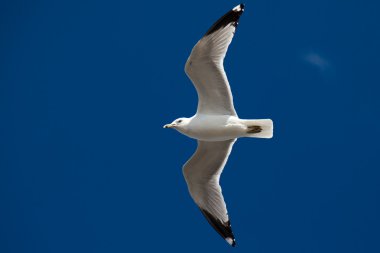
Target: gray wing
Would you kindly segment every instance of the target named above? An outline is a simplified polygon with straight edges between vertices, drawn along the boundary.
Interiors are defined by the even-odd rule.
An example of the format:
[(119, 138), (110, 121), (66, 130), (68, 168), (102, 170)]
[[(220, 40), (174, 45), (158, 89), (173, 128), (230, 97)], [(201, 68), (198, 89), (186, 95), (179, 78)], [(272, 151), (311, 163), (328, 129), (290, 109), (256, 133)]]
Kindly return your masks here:
[(198, 96), (198, 106), (197, 113), (208, 114), (232, 115), (237, 116), (233, 103), (233, 99), (228, 80), (224, 69), (223, 62), (228, 48), (234, 35), (240, 17), (244, 10), (244, 5), (240, 4), (228, 12), (217, 21), (206, 33), (200, 41), (194, 46), (185, 66), (185, 71), (197, 90)]
[(183, 173), (187, 183), (189, 191), (191, 196), (202, 212), (208, 221), (214, 228), (230, 245), (235, 246), (235, 239), (231, 227), (226, 207), (219, 182), (220, 176), (227, 161), (233, 145), (236, 139), (232, 140), (213, 142), (198, 141), (198, 146), (196, 151), (193, 156), (189, 159), (183, 167)]

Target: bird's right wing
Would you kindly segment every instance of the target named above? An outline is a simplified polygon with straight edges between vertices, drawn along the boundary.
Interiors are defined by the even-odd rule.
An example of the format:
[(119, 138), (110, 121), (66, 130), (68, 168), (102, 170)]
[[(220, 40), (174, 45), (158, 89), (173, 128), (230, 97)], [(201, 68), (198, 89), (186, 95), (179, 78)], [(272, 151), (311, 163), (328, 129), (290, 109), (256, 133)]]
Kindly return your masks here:
[(185, 68), (186, 73), (193, 83), (198, 93), (198, 106), (197, 113), (207, 114), (228, 115), (236, 116), (236, 112), (233, 103), (233, 99), (228, 80), (223, 65), (224, 59), (228, 48), (233, 38), (240, 17), (244, 10), (244, 5), (240, 4), (228, 12), (217, 21), (214, 24), (198, 42), (194, 47), (186, 63)]
[(227, 161), (233, 145), (236, 139), (231, 140), (214, 142), (198, 141), (198, 146), (196, 151), (193, 156), (189, 159), (183, 167), (183, 173), (186, 180), (191, 197), (199, 207), (201, 211), (208, 221), (213, 227), (230, 245), (235, 246), (235, 239), (231, 227), (226, 207), (219, 182), (220, 176)]

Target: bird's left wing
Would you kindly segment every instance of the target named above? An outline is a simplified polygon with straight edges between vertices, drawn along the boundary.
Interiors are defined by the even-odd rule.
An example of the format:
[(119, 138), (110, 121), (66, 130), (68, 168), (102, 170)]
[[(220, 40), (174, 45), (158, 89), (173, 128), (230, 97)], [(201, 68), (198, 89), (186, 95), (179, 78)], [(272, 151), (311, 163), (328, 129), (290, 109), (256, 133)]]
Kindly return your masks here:
[(213, 227), (230, 245), (235, 246), (235, 239), (231, 227), (226, 207), (219, 182), (220, 176), (227, 161), (233, 145), (236, 139), (231, 140), (214, 142), (198, 141), (198, 146), (196, 151), (193, 156), (189, 159), (183, 167), (183, 173), (187, 183), (190, 194), (193, 199), (207, 220)]
[(231, 115), (236, 116), (236, 112), (234, 108), (232, 95), (227, 77), (224, 69), (223, 62), (228, 48), (233, 38), (240, 17), (244, 10), (244, 5), (240, 4), (228, 12), (213, 24), (203, 37), (198, 42), (194, 47), (185, 65), (185, 71), (197, 90), (198, 98), (198, 106), (197, 113), (204, 114)]

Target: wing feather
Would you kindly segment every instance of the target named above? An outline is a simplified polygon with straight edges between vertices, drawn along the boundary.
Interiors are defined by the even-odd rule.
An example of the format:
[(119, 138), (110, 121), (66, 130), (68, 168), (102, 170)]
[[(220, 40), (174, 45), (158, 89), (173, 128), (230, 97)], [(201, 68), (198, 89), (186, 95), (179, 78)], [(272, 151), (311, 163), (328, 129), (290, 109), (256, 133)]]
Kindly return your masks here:
[(228, 47), (232, 40), (240, 17), (244, 10), (244, 5), (240, 4), (220, 18), (206, 33), (203, 37), (194, 47), (185, 65), (185, 72), (194, 84), (198, 94), (198, 106), (197, 113), (206, 114), (230, 115), (237, 116), (233, 103), (233, 99), (230, 87), (223, 65), (224, 60)]
[(227, 242), (233, 246), (235, 245), (235, 239), (231, 227), (226, 207), (219, 182), (220, 176), (227, 161), (233, 145), (236, 140), (237, 139), (224, 141), (212, 142), (198, 141), (198, 146), (196, 151), (193, 156), (189, 159), (183, 167), (183, 172), (190, 194), (194, 201), (199, 207), (202, 213), (214, 228)]

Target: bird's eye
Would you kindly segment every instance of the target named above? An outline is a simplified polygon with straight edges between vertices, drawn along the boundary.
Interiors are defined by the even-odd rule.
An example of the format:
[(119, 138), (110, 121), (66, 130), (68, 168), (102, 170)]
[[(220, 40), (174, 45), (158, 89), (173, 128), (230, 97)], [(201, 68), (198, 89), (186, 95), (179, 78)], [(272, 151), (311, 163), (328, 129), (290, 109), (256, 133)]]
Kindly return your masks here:
[(177, 123), (181, 123), (183, 121), (181, 120), (177, 120)]

